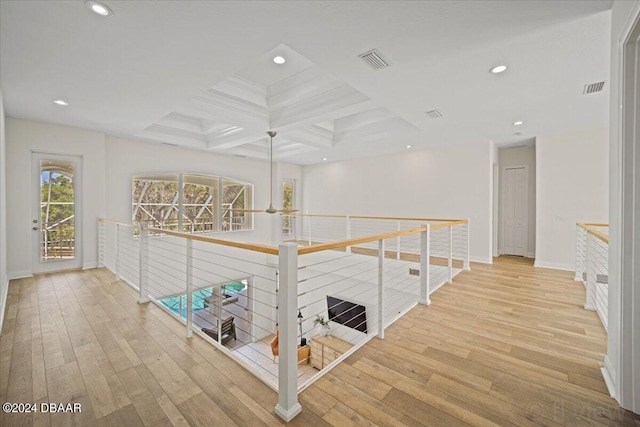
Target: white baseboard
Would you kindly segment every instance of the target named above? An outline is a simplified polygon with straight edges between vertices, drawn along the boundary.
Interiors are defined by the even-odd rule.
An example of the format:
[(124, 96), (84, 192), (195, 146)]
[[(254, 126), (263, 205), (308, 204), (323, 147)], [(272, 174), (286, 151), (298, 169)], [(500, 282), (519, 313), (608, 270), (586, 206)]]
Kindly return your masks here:
[(533, 252), (529, 252), (531, 253), (527, 253), (526, 257), (529, 258), (533, 258), (531, 259), (535, 258), (535, 253)]
[(9, 278), (3, 278), (0, 282), (0, 288), (1, 292), (0, 297), (0, 335), (2, 330), (5, 313), (7, 299), (9, 282)]
[(575, 271), (575, 266), (571, 264), (567, 264), (551, 262), (541, 261), (537, 259), (536, 260), (534, 264), (534, 267), (541, 268), (546, 268), (560, 270), (571, 271)]
[(493, 263), (493, 259), (489, 257), (470, 257), (470, 261), (473, 262), (488, 264), (492, 264)]
[(24, 271), (22, 272), (17, 272), (9, 273), (7, 274), (7, 278), (8, 280), (12, 280), (26, 278), (33, 277), (33, 274), (29, 271)]

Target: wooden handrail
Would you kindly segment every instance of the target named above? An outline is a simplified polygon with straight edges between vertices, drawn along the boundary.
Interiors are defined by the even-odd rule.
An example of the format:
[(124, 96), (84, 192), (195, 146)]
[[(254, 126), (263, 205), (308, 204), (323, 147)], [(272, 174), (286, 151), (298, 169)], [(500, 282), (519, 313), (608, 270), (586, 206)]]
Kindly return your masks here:
[[(244, 243), (213, 238), (196, 234), (192, 234), (151, 227), (143, 226), (141, 228), (154, 232), (166, 235), (211, 243), (273, 255), (278, 255), (279, 251), (277, 247), (264, 245)], [(313, 245), (299, 248), (297, 253), (301, 255), (327, 250), (337, 249), (349, 246), (413, 234), (427, 230), (425, 227), (412, 229), (380, 234), (334, 242)], [(373, 219), (392, 220), (433, 222), (431, 221), (445, 222), (441, 224), (431, 225), (429, 230), (435, 230), (468, 223), (468, 220), (452, 219), (436, 219), (397, 217), (353, 216), (348, 217), (352, 219)], [(299, 214), (291, 216), (327, 217), (334, 218), (347, 218), (347, 216), (333, 215)], [(134, 227), (134, 225), (120, 222), (103, 218), (99, 218), (100, 222), (115, 224)]]
[(184, 238), (190, 240), (200, 241), (217, 244), (224, 246), (233, 247), (267, 254), (274, 255), (278, 255), (279, 251), (277, 247), (267, 246), (266, 245), (250, 244), (225, 240), (217, 239), (200, 235), (179, 232), (149, 227), (142, 227), (144, 229), (166, 235)]
[(381, 240), (413, 234), (426, 231), (425, 227), (380, 234), (376, 235), (359, 238), (350, 239), (337, 242), (319, 244), (298, 248), (298, 255), (302, 255), (327, 250), (337, 249), (349, 246)]
[(603, 223), (588, 223), (578, 222), (576, 225), (584, 229), (588, 229), (588, 227), (609, 227), (609, 224)]
[(335, 215), (313, 214), (308, 214), (294, 213), (289, 216), (310, 217), (339, 218), (360, 219), (392, 220), (401, 221), (414, 221), (437, 222), (447, 222), (468, 223), (468, 220), (456, 219), (430, 218), (401, 217), (368, 216), (356, 215)]
[(439, 224), (434, 225), (430, 225), (430, 230), (434, 230), (451, 227), (462, 224), (464, 224), (468, 223), (468, 220), (461, 220), (455, 221), (455, 220), (450, 222)]
[(605, 234), (589, 227), (609, 227), (609, 224), (601, 223), (582, 223), (578, 222), (577, 226), (587, 231), (587, 233), (591, 234), (602, 241), (608, 244), (609, 242), (609, 237)]
[(104, 218), (98, 218), (99, 223), (100, 222), (113, 224), (118, 225), (126, 226), (136, 228), (134, 227), (139, 227), (139, 225), (134, 225), (130, 223), (126, 223), (108, 219)]
[(591, 234), (602, 241), (608, 244), (609, 242), (609, 237), (606, 235), (602, 233), (595, 230), (589, 229), (587, 229), (587, 231), (590, 235)]
[(387, 220), (410, 221), (441, 222), (454, 222), (467, 223), (469, 220), (455, 219), (422, 218), (402, 217), (394, 217), (372, 216), (349, 216), (350, 219), (368, 219)]

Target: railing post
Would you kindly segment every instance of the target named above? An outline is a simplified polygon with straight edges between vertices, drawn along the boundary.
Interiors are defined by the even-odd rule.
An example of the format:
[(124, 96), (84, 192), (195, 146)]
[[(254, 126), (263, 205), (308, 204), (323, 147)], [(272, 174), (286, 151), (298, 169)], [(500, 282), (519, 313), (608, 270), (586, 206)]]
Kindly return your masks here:
[(105, 223), (99, 219), (98, 222), (99, 249), (98, 266), (100, 268), (104, 267), (105, 249)]
[[(401, 238), (402, 237), (398, 236), (396, 238), (396, 259), (399, 260), (400, 258), (401, 251), (400, 250), (401, 242)], [(401, 231), (401, 225), (400, 221), (397, 221), (397, 224), (396, 231)]]
[[(193, 288), (193, 240), (187, 238), (186, 245), (186, 302), (187, 306), (186, 311), (186, 338), (192, 338), (192, 309), (193, 305), (192, 302), (193, 294), (192, 296)], [(220, 330), (218, 330), (218, 336), (221, 336)]]
[(587, 248), (586, 241), (586, 237), (588, 233), (583, 228), (576, 224), (576, 261), (574, 281), (580, 281), (585, 283), (584, 277), (585, 269)]
[(594, 256), (594, 248), (589, 248), (591, 242), (596, 238), (590, 237), (587, 232), (587, 257), (586, 268), (587, 272), (586, 289), (586, 299), (584, 307), (587, 310), (594, 311), (596, 310), (595, 295), (595, 290), (597, 278), (597, 270), (595, 265)]
[(470, 221), (468, 218), (466, 223), (467, 227), (466, 245), (467, 247), (466, 254), (466, 258), (464, 261), (464, 267), (463, 265), (464, 270), (469, 271), (470, 271)]
[(449, 244), (448, 265), (448, 275), (449, 273), (448, 283), (450, 284), (452, 283), (453, 273), (452, 268), (453, 236), (453, 226), (450, 225), (448, 228), (449, 228)]
[[(349, 215), (347, 215), (346, 218), (346, 240), (350, 240), (351, 238), (351, 220)], [(346, 248), (346, 252), (349, 253), (351, 252), (351, 246), (347, 246)]]
[(149, 250), (148, 252), (149, 244), (149, 232), (147, 227), (140, 226), (139, 264), (139, 303), (144, 303), (149, 302), (148, 282)]
[(118, 244), (119, 228), (119, 224), (115, 224), (114, 230), (115, 230), (114, 248), (115, 262), (115, 271), (114, 273), (117, 278), (120, 278), (119, 273), (119, 261), (118, 263), (119, 258), (118, 253), (119, 255)]
[(312, 244), (311, 235), (311, 216), (308, 216), (307, 219), (308, 219), (307, 223), (308, 237), (308, 245), (310, 245)]
[(431, 303), (429, 296), (430, 276), (429, 266), (430, 260), (430, 228), (429, 224), (423, 225), (426, 230), (420, 233), (420, 297), (419, 304), (428, 305)]
[(297, 382), (297, 338), (296, 334), (298, 289), (298, 243), (288, 242), (279, 245), (279, 278), (280, 284), (278, 293), (279, 335), (278, 400), (275, 410), (276, 414), (287, 422), (291, 420), (301, 412), (302, 408), (298, 401)]
[(378, 309), (378, 339), (384, 339), (384, 271), (384, 267), (385, 247), (384, 240), (378, 240)]

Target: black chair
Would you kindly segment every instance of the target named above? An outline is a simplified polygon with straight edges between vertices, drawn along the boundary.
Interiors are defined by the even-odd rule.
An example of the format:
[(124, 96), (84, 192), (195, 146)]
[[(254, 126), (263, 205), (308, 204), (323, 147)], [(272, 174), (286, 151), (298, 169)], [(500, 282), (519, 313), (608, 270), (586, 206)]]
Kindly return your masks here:
[[(221, 332), (221, 341), (223, 342), (231, 338), (235, 340), (237, 339), (236, 335), (236, 331), (234, 322), (234, 318), (235, 317), (231, 316), (223, 320), (220, 328)], [(203, 328), (202, 327), (202, 331), (206, 334), (211, 337), (216, 341), (218, 341), (218, 331), (213, 329)]]

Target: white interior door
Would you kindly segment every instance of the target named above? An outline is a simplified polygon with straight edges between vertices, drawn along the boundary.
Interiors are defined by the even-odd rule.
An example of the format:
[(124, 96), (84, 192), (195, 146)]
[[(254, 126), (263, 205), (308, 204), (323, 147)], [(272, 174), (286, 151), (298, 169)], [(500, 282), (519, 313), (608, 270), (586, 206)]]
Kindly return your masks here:
[(31, 229), (33, 240), (33, 256), (32, 269), (34, 274), (55, 271), (78, 268), (82, 266), (81, 238), (82, 230), (80, 194), (81, 182), (81, 157), (67, 156), (38, 153), (32, 153), (32, 186), (33, 202), (31, 224)]
[(503, 253), (509, 255), (526, 256), (528, 243), (528, 172), (526, 167), (504, 168), (503, 179)]

